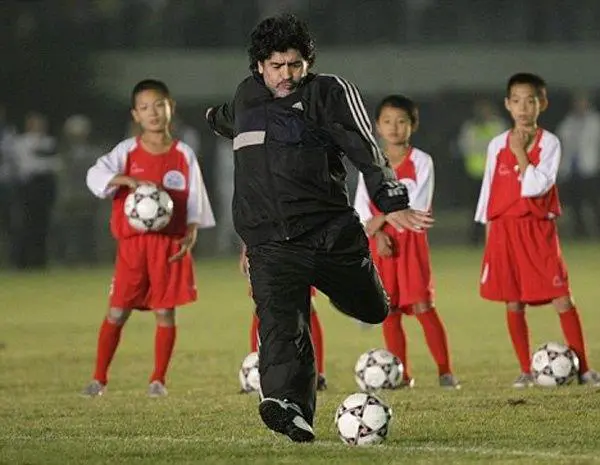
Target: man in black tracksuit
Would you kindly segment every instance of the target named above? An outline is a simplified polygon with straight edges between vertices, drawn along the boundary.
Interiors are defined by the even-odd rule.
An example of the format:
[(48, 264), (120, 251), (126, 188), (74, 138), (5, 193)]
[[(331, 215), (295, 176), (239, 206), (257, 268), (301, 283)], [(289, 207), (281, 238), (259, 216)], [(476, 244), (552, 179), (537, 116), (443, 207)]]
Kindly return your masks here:
[(410, 210), (406, 188), (398, 182), (376, 144), (359, 92), (353, 84), (337, 76), (308, 73), (315, 58), (314, 43), (305, 24), (289, 14), (264, 20), (253, 30), (249, 51), (251, 75), (241, 82), (232, 102), (209, 109), (205, 117), (214, 132), (233, 140), (235, 159), (235, 189), (233, 208), (235, 229), (247, 246), (251, 283), (259, 320), (261, 399), (259, 410), (262, 419), (269, 428), (299, 442), (315, 439), (312, 428), (316, 395), (316, 377), (309, 325), (310, 286), (316, 286), (342, 312), (367, 323), (381, 323), (388, 313), (388, 302), (370, 256), (367, 239), (357, 216), (349, 203), (342, 157), (346, 156), (363, 174), (371, 197), (380, 210), (387, 214), (387, 221), (396, 227), (416, 230), (429, 227), (432, 221), (427, 214)]

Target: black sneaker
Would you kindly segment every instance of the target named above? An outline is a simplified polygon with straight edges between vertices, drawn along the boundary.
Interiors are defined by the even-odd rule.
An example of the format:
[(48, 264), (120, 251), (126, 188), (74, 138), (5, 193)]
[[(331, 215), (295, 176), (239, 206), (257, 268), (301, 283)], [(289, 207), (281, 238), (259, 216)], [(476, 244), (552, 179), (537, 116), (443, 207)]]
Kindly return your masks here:
[(278, 433), (286, 435), (294, 442), (311, 442), (316, 438), (312, 428), (304, 418), (300, 409), (297, 405), (286, 400), (282, 400), (271, 398), (264, 398), (259, 405), (259, 412), (262, 419), (268, 428)]
[(316, 386), (317, 391), (323, 391), (327, 389), (327, 382), (325, 377), (323, 374), (319, 374), (317, 380), (317, 388)]

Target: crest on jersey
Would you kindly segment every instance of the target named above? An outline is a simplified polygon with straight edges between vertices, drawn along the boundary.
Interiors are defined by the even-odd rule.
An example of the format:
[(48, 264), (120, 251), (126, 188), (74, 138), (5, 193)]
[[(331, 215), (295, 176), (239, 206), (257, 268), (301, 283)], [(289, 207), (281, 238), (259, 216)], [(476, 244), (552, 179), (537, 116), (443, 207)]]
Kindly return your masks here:
[(185, 190), (186, 186), (186, 180), (184, 175), (179, 171), (175, 170), (171, 170), (166, 173), (163, 178), (163, 182), (162, 183), (164, 187), (168, 189), (179, 190)]

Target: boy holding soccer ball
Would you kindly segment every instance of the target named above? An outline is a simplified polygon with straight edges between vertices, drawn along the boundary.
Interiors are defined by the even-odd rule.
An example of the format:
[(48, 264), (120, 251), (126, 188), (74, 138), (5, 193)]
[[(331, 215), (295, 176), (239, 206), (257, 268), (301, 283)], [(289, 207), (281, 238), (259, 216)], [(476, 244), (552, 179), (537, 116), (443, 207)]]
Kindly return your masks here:
[(528, 304), (532, 306), (552, 303), (559, 316), (560, 324), (566, 343), (578, 356), (580, 363), (580, 383), (600, 387), (600, 376), (588, 366), (582, 328), (578, 312), (571, 297), (567, 269), (560, 250), (556, 219), (561, 213), (556, 178), (561, 156), (561, 143), (554, 134), (538, 126), (537, 121), (540, 114), (548, 105), (546, 83), (540, 76), (527, 73), (517, 73), (508, 80), (505, 106), (514, 121), (513, 128), (495, 137), (488, 146), (486, 167), (475, 218), (486, 226), (486, 243), (480, 280), (480, 294), (486, 300), (505, 302), (507, 324), (511, 340), (520, 365), (521, 374), (513, 381), (513, 388), (523, 388), (533, 385), (534, 381), (531, 371), (531, 354), (525, 309)]
[[(196, 241), (197, 228), (214, 227), (214, 218), (196, 157), (191, 147), (171, 137), (170, 124), (175, 105), (165, 84), (155, 80), (145, 80), (137, 83), (132, 92), (131, 113), (134, 121), (141, 127), (140, 136), (123, 140), (112, 151), (98, 159), (87, 173), (87, 184), (92, 193), (99, 198), (112, 198), (111, 231), (117, 242), (117, 253), (114, 273), (110, 290), (109, 309), (99, 331), (95, 371), (92, 381), (83, 391), (84, 395), (93, 397), (104, 394), (108, 380), (108, 369), (118, 345), (123, 327), (134, 309), (152, 311), (156, 319), (155, 348), (155, 364), (147, 394), (156, 398), (166, 395), (165, 378), (176, 337), (175, 308), (196, 300), (197, 294), (194, 278), (193, 261), (190, 253)], [(131, 226), (125, 211), (125, 201), (129, 193), (143, 184), (152, 184), (167, 192), (173, 201), (173, 211), (171, 219), (163, 229), (155, 232), (144, 232)]]

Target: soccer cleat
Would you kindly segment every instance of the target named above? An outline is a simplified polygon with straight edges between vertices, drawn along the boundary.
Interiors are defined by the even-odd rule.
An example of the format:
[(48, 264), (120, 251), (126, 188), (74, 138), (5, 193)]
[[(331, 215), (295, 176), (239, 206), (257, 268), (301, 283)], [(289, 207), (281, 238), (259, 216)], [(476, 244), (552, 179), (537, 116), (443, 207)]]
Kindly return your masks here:
[(450, 373), (447, 373), (440, 376), (439, 377), (439, 386), (445, 389), (457, 389), (455, 390), (461, 389), (461, 386), (459, 381), (454, 375)]
[(154, 398), (160, 397), (164, 397), (168, 395), (168, 392), (164, 384), (157, 380), (155, 380), (150, 383), (148, 387), (148, 396)]
[(327, 389), (327, 382), (325, 377), (323, 374), (319, 374), (317, 380), (317, 391), (323, 391)]
[(515, 380), (512, 385), (512, 387), (522, 389), (520, 388), (525, 388), (534, 386), (534, 379), (531, 373), (521, 373)]
[(301, 410), (297, 405), (286, 400), (282, 400), (271, 398), (264, 398), (259, 405), (259, 412), (262, 419), (268, 428), (278, 433), (286, 435), (294, 442), (311, 442), (316, 438), (312, 428), (307, 422), (303, 416)]
[(415, 386), (415, 382), (414, 378), (402, 378), (402, 379), (399, 383), (394, 389), (404, 389), (406, 388), (411, 389)]
[(600, 387), (600, 373), (593, 370), (589, 370), (585, 373), (579, 376), (579, 384), (592, 386), (593, 387)]
[(87, 385), (81, 393), (82, 396), (89, 397), (94, 397), (101, 396), (105, 393), (106, 389), (106, 385), (102, 383), (97, 380), (93, 380), (92, 382)]

